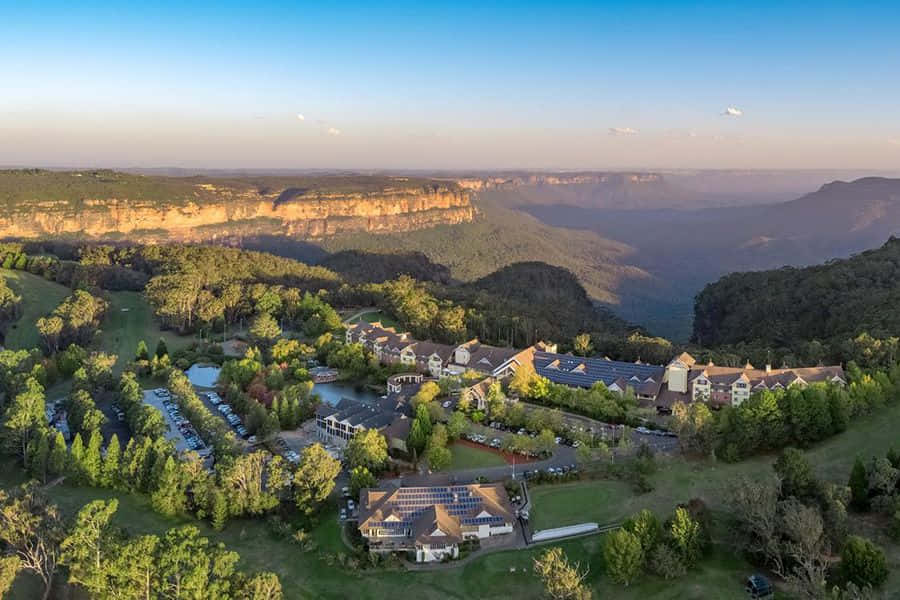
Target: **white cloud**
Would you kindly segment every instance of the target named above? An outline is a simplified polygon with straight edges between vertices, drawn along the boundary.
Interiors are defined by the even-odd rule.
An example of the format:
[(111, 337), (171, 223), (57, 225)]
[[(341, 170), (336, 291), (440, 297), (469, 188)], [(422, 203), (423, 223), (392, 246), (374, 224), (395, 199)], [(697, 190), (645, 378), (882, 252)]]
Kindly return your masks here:
[(334, 127), (329, 127), (327, 130), (327, 134), (333, 136), (337, 136), (341, 135), (341, 130)]
[(300, 121), (305, 121), (305, 118), (303, 114), (299, 113), (297, 115), (297, 119)]
[(609, 135), (614, 136), (620, 136), (637, 135), (638, 131), (630, 127), (610, 127), (609, 130)]
[(743, 111), (739, 108), (732, 106), (728, 106), (721, 115), (728, 116), (739, 117), (743, 115)]

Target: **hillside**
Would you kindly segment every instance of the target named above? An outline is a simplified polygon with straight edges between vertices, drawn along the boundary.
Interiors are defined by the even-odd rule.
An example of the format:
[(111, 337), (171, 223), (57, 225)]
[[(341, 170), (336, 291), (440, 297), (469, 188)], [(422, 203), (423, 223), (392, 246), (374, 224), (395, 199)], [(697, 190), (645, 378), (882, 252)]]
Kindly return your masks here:
[(421, 252), (434, 262), (448, 267), (453, 278), (463, 281), (474, 281), (508, 265), (519, 262), (538, 261), (565, 268), (574, 273), (593, 300), (615, 304), (620, 301), (616, 291), (623, 279), (647, 277), (644, 272), (629, 265), (629, 255), (634, 251), (627, 244), (611, 241), (591, 232), (573, 231), (549, 226), (526, 214), (500, 206), (479, 196), (475, 201), (480, 214), (473, 222), (399, 234), (372, 235), (368, 234), (339, 235), (321, 240), (317, 243), (328, 252), (357, 249), (369, 252), (382, 252), (387, 248), (400, 253)]
[(395, 278), (399, 275), (406, 274), (420, 281), (443, 283), (449, 283), (451, 279), (449, 269), (443, 265), (433, 263), (427, 256), (420, 252), (396, 253), (369, 253), (356, 250), (346, 250), (330, 255), (317, 264), (335, 272), (352, 282), (371, 282), (378, 283)]
[(499, 307), (508, 314), (516, 315), (516, 320), (527, 324), (531, 332), (559, 342), (567, 343), (578, 333), (587, 331), (622, 337), (634, 328), (604, 308), (595, 305), (575, 275), (567, 269), (538, 262), (519, 262), (504, 267), (478, 280), (458, 286), (445, 287), (442, 294), (462, 304), (478, 308), (485, 313), (496, 312)]
[(306, 239), (346, 232), (395, 232), (468, 221), (475, 217), (468, 192), (452, 183), (420, 178), (376, 176), (265, 176), (217, 178), (148, 176), (108, 171), (82, 171), (0, 170), (0, 205), (6, 208), (0, 220), (0, 238), (41, 238), (64, 235), (73, 238), (120, 239), (127, 235), (130, 241), (205, 241), (224, 236), (274, 234)]
[(622, 314), (627, 319), (647, 325), (655, 332), (677, 339), (686, 339), (690, 332), (690, 318), (693, 298), (704, 285), (730, 272), (779, 268), (784, 265), (807, 266), (880, 246), (890, 235), (900, 232), (900, 179), (867, 177), (850, 182), (833, 182), (791, 201), (762, 205), (710, 208), (699, 210), (627, 210), (593, 209), (569, 205), (531, 205), (523, 208), (548, 225), (595, 232), (606, 238), (628, 243), (635, 251), (629, 258), (630, 263), (648, 272), (651, 279), (624, 281), (618, 292), (627, 301), (622, 304)]
[(879, 337), (900, 335), (900, 274), (900, 239), (892, 238), (880, 248), (862, 253), (849, 258), (807, 268), (784, 268), (776, 270), (731, 274), (705, 287), (695, 302), (694, 339), (708, 346), (746, 342), (756, 342), (776, 346), (792, 346), (807, 340), (845, 340), (865, 331)]

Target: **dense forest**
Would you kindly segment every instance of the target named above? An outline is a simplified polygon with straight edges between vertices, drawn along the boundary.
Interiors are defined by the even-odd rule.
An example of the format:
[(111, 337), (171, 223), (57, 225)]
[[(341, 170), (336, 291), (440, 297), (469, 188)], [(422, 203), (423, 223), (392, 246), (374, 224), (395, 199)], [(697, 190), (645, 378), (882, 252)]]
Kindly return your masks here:
[(446, 266), (432, 262), (426, 255), (420, 252), (392, 253), (383, 252), (371, 253), (355, 250), (347, 250), (334, 253), (321, 260), (318, 265), (339, 273), (349, 281), (379, 283), (392, 279), (402, 274), (408, 275), (420, 281), (426, 281), (446, 284), (451, 282), (450, 270)]
[[(447, 281), (445, 268), (420, 255), (341, 253), (333, 263), (350, 275), (266, 253), (223, 247), (175, 244), (154, 246), (100, 245), (31, 242), (0, 244), (0, 258), (4, 265), (37, 274), (67, 286), (94, 292), (128, 290), (143, 292), (165, 327), (182, 333), (220, 331), (249, 321), (262, 311), (272, 315), (282, 326), (308, 328), (299, 318), (305, 293), (311, 293), (337, 309), (378, 306), (397, 318), (401, 326), (423, 339), (452, 343), (475, 337), (492, 344), (523, 347), (542, 339), (554, 340), (566, 347), (577, 334), (589, 331), (595, 340), (593, 349), (615, 356), (625, 356), (626, 336), (637, 330), (603, 308), (595, 306), (571, 271), (541, 263), (517, 263), (470, 284)], [(393, 267), (404, 273), (404, 264), (416, 275), (387, 276)], [(312, 327), (312, 333), (320, 334), (319, 327)], [(363, 275), (371, 264), (370, 277)]]
[(194, 176), (190, 177), (170, 177), (155, 175), (142, 175), (103, 169), (80, 171), (53, 171), (41, 169), (20, 169), (16, 170), (0, 170), (0, 197), (10, 209), (20, 209), (43, 202), (65, 203), (71, 210), (83, 207), (86, 201), (125, 199), (149, 203), (161, 207), (181, 205), (202, 200), (237, 200), (243, 193), (275, 198), (277, 202), (288, 202), (305, 195), (330, 194), (364, 194), (381, 191), (387, 188), (408, 189), (451, 187), (451, 183), (421, 178), (353, 175), (219, 177)]
[(835, 260), (817, 266), (731, 274), (707, 286), (696, 298), (693, 340), (705, 346), (747, 344), (772, 347), (787, 347), (802, 355), (809, 344), (818, 345), (825, 356), (841, 356), (863, 333), (878, 339), (891, 339), (900, 334), (900, 313), (896, 309), (900, 300), (900, 239), (892, 238), (880, 248), (864, 252), (844, 260)]

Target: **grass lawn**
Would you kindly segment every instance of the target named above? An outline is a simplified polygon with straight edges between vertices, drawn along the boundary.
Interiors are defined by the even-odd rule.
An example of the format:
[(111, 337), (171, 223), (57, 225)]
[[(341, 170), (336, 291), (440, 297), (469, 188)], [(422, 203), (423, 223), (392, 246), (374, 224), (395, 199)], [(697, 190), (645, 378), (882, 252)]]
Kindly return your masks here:
[(29, 349), (39, 346), (41, 342), (35, 323), (37, 319), (53, 311), (60, 303), (66, 297), (72, 293), (70, 289), (62, 285), (47, 280), (42, 277), (23, 271), (0, 269), (0, 273), (6, 278), (9, 285), (22, 299), (20, 306), (22, 313), (20, 317), (8, 330), (4, 345), (11, 349)]
[(502, 457), (494, 453), (472, 447), (464, 444), (455, 443), (450, 446), (452, 461), (446, 470), (454, 471), (459, 470), (493, 467), (507, 465)]
[(358, 317), (350, 322), (369, 322), (367, 323), (380, 322), (385, 327), (396, 327), (398, 322), (382, 311), (377, 311), (375, 312), (366, 313)]
[[(660, 460), (658, 471), (650, 478), (654, 486), (654, 491), (641, 495), (634, 494), (628, 485), (619, 481), (601, 480), (531, 487), (530, 491), (533, 504), (531, 515), (535, 530), (584, 522), (615, 523), (645, 507), (652, 510), (661, 518), (668, 516), (676, 504), (698, 496), (718, 515), (723, 517), (728, 508), (724, 503), (724, 492), (727, 482), (740, 475), (753, 477), (771, 474), (774, 456), (764, 456), (734, 464), (706, 460), (690, 461), (680, 459)], [(891, 446), (900, 446), (897, 430), (900, 425), (900, 406), (893, 406), (856, 422), (849, 430), (806, 451), (808, 457), (818, 476), (825, 480), (845, 485), (857, 454), (865, 459), (875, 455), (883, 456)], [(895, 597), (900, 591), (900, 546), (885, 535), (884, 529), (853, 516), (852, 530), (858, 530), (885, 548), (891, 574), (883, 589), (889, 592), (888, 597)], [(692, 597), (694, 592), (684, 589), (689, 579), (694, 584), (698, 578), (693, 575), (666, 586)], [(741, 565), (741, 573), (731, 572), (732, 579), (747, 575), (746, 566), (738, 560), (734, 565)], [(723, 569), (730, 563), (724, 557), (716, 556), (717, 570)], [(629, 597), (622, 591), (614, 597)], [(675, 597), (659, 592), (662, 598)], [(643, 584), (635, 589), (647, 590)]]
[(109, 308), (101, 326), (102, 332), (101, 346), (104, 351), (119, 356), (114, 369), (117, 373), (133, 358), (139, 341), (144, 339), (150, 352), (154, 351), (159, 338), (165, 339), (167, 347), (171, 352), (189, 345), (194, 338), (190, 336), (180, 336), (168, 331), (161, 331), (151, 308), (144, 297), (138, 291), (108, 292)]
[(529, 488), (532, 503), (534, 507), (531, 512), (531, 524), (535, 530), (540, 530), (587, 522), (595, 522), (605, 524), (618, 522), (635, 511), (630, 506), (636, 498), (629, 484), (621, 481), (588, 481), (562, 484), (533, 486)]

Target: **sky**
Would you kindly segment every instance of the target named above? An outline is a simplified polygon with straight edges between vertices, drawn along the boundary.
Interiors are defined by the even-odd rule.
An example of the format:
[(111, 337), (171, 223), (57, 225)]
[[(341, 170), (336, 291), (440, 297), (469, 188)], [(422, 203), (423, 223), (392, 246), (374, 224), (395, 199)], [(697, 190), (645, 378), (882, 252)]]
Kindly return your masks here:
[(15, 2), (0, 0), (0, 165), (107, 167), (429, 169), (792, 168), (899, 169), (900, 159), (900, 2), (473, 2), (357, 3), (251, 2)]

